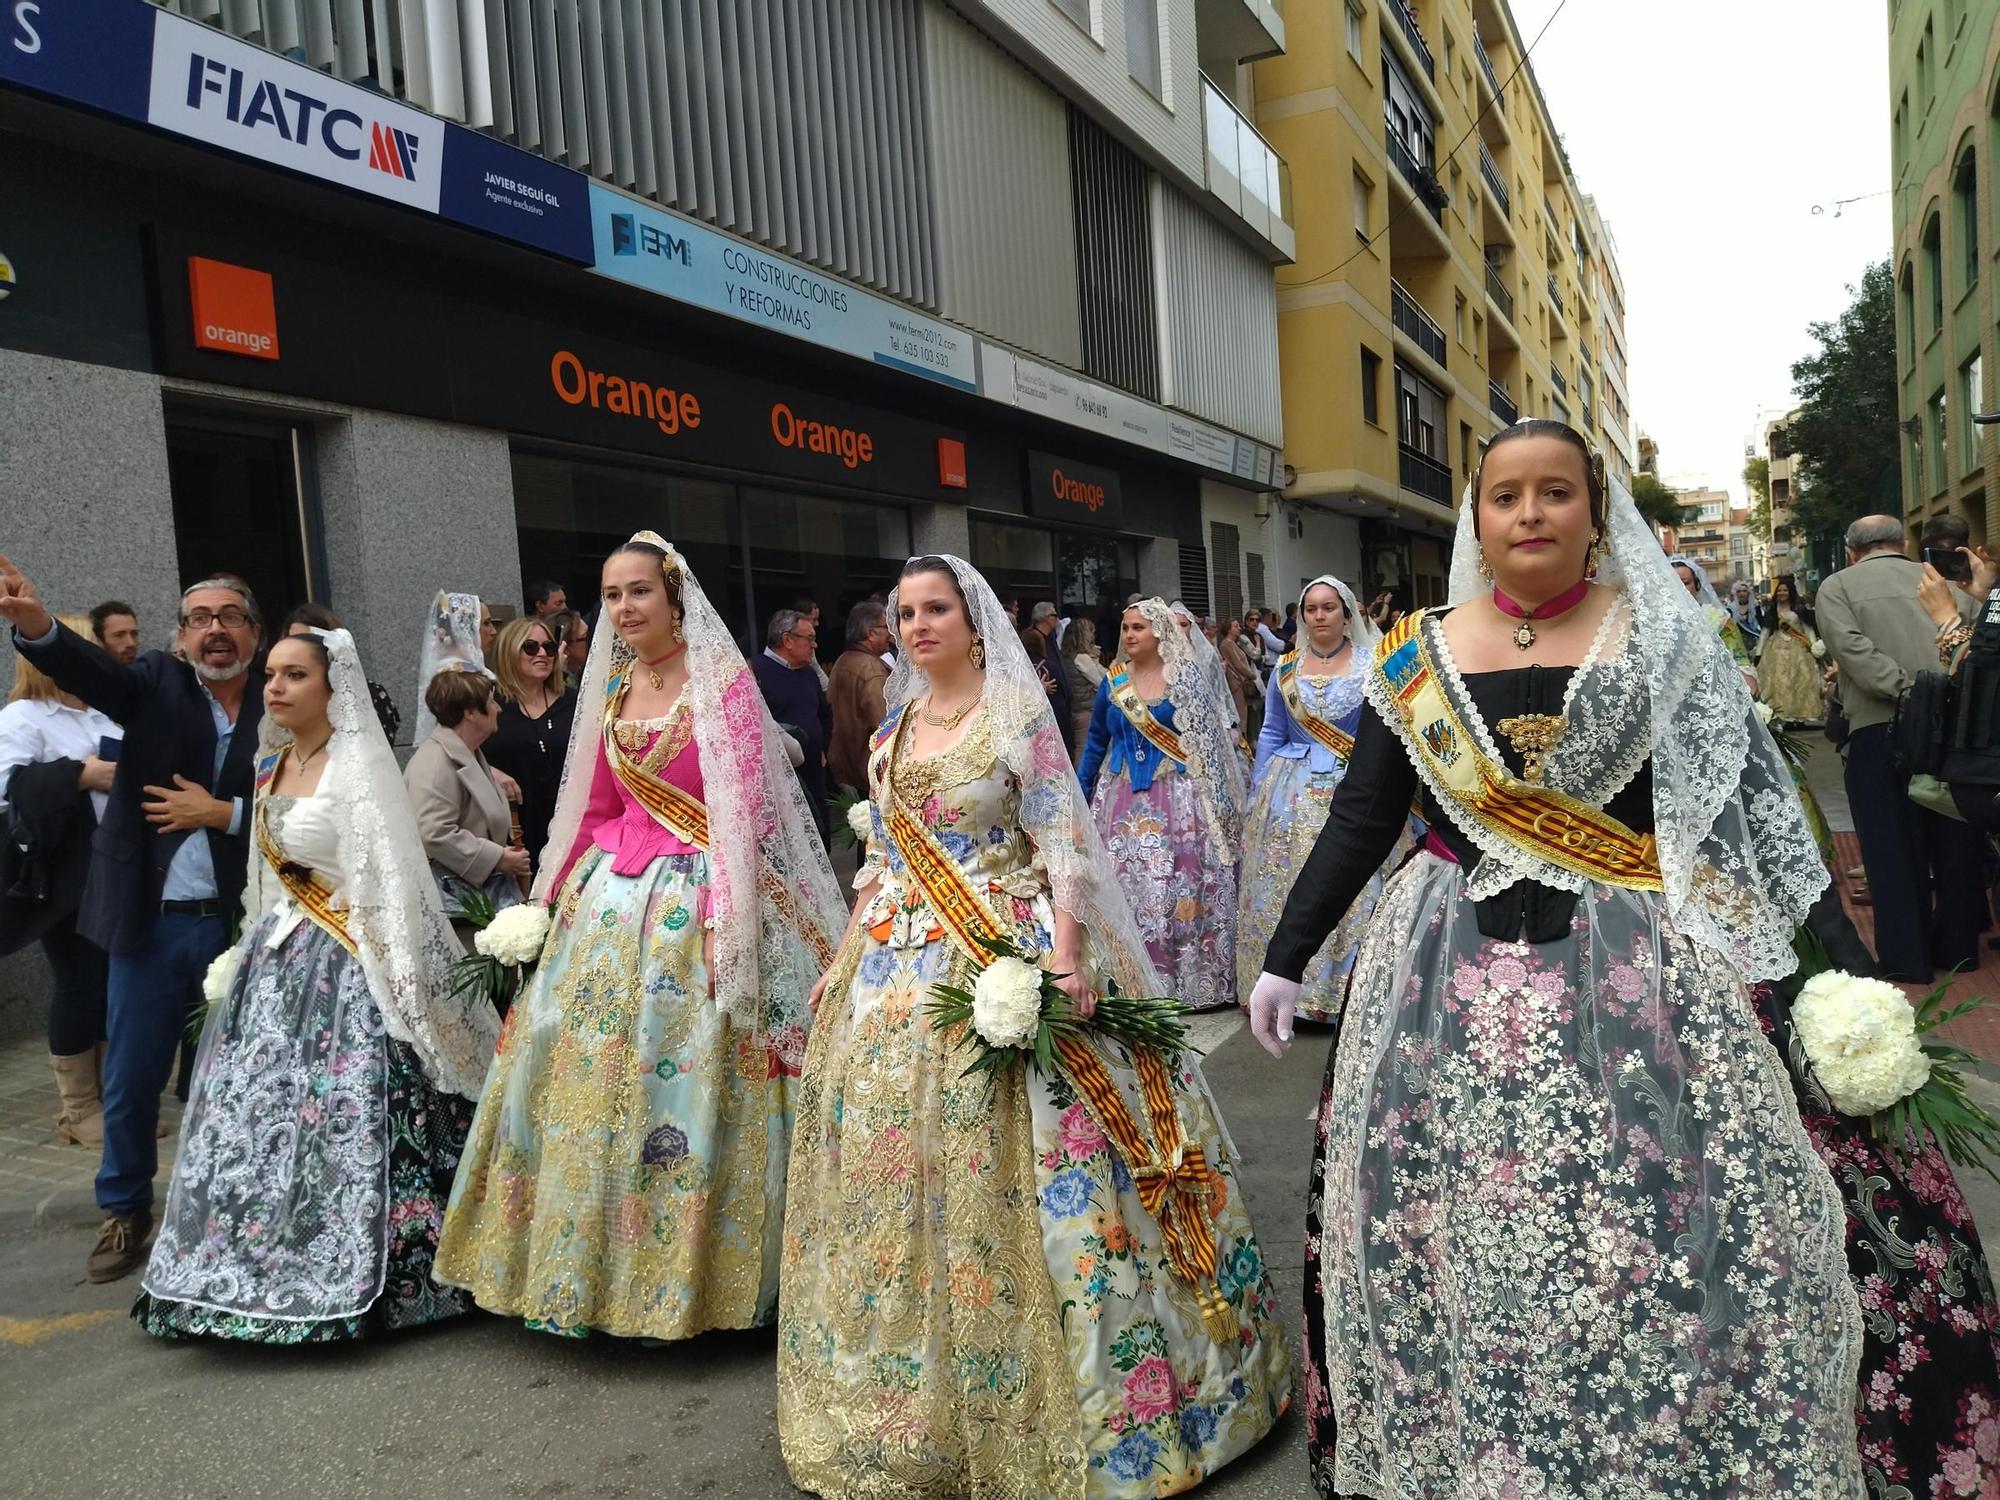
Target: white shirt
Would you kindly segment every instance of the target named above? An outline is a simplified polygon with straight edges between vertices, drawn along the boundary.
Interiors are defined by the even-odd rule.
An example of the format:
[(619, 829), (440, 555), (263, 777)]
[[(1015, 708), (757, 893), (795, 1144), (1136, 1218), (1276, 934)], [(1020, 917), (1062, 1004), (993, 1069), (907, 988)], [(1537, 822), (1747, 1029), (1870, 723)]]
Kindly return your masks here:
[[(59, 759), (83, 760), (98, 753), (100, 738), (123, 739), (123, 728), (97, 709), (86, 707), (74, 708), (56, 701), (23, 700), (0, 706), (0, 799), (4, 798), (7, 786), (16, 767)], [(108, 801), (107, 792), (90, 793), (96, 817), (101, 821)], [(0, 811), (7, 805), (0, 800)]]

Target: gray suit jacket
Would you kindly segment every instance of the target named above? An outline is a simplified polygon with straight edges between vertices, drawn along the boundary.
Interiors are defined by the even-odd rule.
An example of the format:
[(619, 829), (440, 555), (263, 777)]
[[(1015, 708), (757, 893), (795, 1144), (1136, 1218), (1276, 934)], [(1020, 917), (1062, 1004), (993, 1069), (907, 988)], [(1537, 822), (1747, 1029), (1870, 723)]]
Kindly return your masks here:
[[(1936, 644), (1937, 630), (1915, 597), (1922, 566), (1900, 553), (1879, 551), (1835, 573), (1820, 589), (1815, 600), (1819, 632), (1839, 670), (1840, 697), (1852, 728), (1860, 729), (1891, 722), (1900, 696), (1920, 670), (1941, 671)], [(1959, 593), (1960, 614), (1970, 620), (1975, 601)]]
[(435, 864), (475, 886), (483, 885), (495, 871), (512, 834), (510, 811), (483, 756), (470, 750), (453, 729), (440, 728), (415, 752), (403, 773), (427, 856)]

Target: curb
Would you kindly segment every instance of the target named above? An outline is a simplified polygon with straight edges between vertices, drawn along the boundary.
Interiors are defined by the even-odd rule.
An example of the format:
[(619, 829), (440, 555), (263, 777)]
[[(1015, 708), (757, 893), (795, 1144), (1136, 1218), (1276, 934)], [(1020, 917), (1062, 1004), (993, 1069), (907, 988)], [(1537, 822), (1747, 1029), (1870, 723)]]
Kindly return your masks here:
[(0, 1235), (7, 1236), (91, 1227), (101, 1222), (103, 1215), (95, 1202), (94, 1186), (58, 1188), (39, 1198), (21, 1196), (0, 1200)]

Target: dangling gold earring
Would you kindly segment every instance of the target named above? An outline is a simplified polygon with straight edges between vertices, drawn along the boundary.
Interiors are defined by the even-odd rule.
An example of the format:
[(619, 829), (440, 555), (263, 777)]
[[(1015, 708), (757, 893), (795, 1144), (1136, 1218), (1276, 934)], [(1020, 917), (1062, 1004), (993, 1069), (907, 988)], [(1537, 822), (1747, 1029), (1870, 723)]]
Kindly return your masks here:
[(678, 645), (683, 639), (682, 624), (681, 617), (675, 616), (671, 624), (671, 640)]
[(972, 666), (976, 669), (983, 669), (986, 663), (986, 650), (983, 640), (979, 635), (975, 634), (972, 639), (968, 654)]
[(1586, 576), (1593, 576), (1599, 571), (1601, 564), (1601, 552), (1603, 537), (1602, 532), (1596, 532), (1593, 536), (1587, 555)]
[(1488, 583), (1493, 582), (1494, 574), (1482, 546), (1478, 552), (1476, 565), (1479, 576)]

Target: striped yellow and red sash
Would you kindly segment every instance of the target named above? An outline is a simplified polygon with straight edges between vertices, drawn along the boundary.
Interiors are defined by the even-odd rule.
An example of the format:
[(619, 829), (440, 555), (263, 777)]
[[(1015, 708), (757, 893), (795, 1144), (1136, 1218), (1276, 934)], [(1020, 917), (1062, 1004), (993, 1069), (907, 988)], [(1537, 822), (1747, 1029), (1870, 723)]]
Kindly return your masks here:
[[(333, 937), (352, 955), (358, 951), (349, 930), (347, 910), (334, 904), (334, 893), (315, 872), (287, 858), (270, 835), (266, 814), (268, 803), (260, 802), (255, 822), (259, 850), (293, 902), (312, 922)], [(284, 752), (280, 750), (259, 763), (256, 779), (260, 800), (268, 791)]]
[[(623, 695), (622, 684), (615, 684), (607, 708), (603, 733), (606, 759), (615, 776), (641, 806), (679, 840), (707, 853), (712, 839), (706, 805), (694, 795), (634, 765), (618, 743), (615, 734), (616, 714)], [(759, 889), (791, 930), (806, 944), (823, 970), (832, 964), (835, 952), (825, 934), (804, 918), (797, 899), (773, 870), (760, 858), (757, 876)]]
[(1294, 722), (1316, 741), (1336, 755), (1343, 765), (1348, 761), (1354, 746), (1354, 737), (1338, 726), (1320, 717), (1305, 702), (1297, 682), (1298, 651), (1294, 650), (1281, 657), (1278, 668), (1281, 696)]
[(1401, 621), (1381, 643), (1375, 667), (1406, 730), (1405, 740), (1453, 802), (1496, 836), (1562, 869), (1608, 885), (1655, 892), (1663, 889), (1654, 835), (1637, 833), (1609, 814), (1554, 789), (1525, 782), (1485, 756), (1474, 733), (1461, 721), (1443, 688), (1420, 627), (1426, 613), (1420, 610)]
[(1174, 730), (1160, 723), (1153, 715), (1126, 671), (1121, 669), (1110, 678), (1110, 697), (1140, 734), (1176, 764), (1185, 767), (1186, 755), (1178, 735)]
[[(1215, 1286), (1218, 1254), (1209, 1219), (1220, 1203), (1223, 1184), (1199, 1144), (1186, 1141), (1164, 1058), (1152, 1048), (1134, 1048), (1131, 1055), (1154, 1136), (1150, 1143), (1095, 1047), (1085, 1038), (1071, 1035), (1056, 1042), (1057, 1056), (1090, 1113), (1125, 1159), (1142, 1202), (1159, 1224), (1171, 1268), (1193, 1290), (1210, 1337), (1221, 1343), (1237, 1337), (1236, 1312)], [(922, 889), (946, 934), (977, 969), (985, 968), (995, 956), (985, 942), (1008, 936), (998, 919), (959, 866), (892, 790), (885, 827), (911, 876)]]

